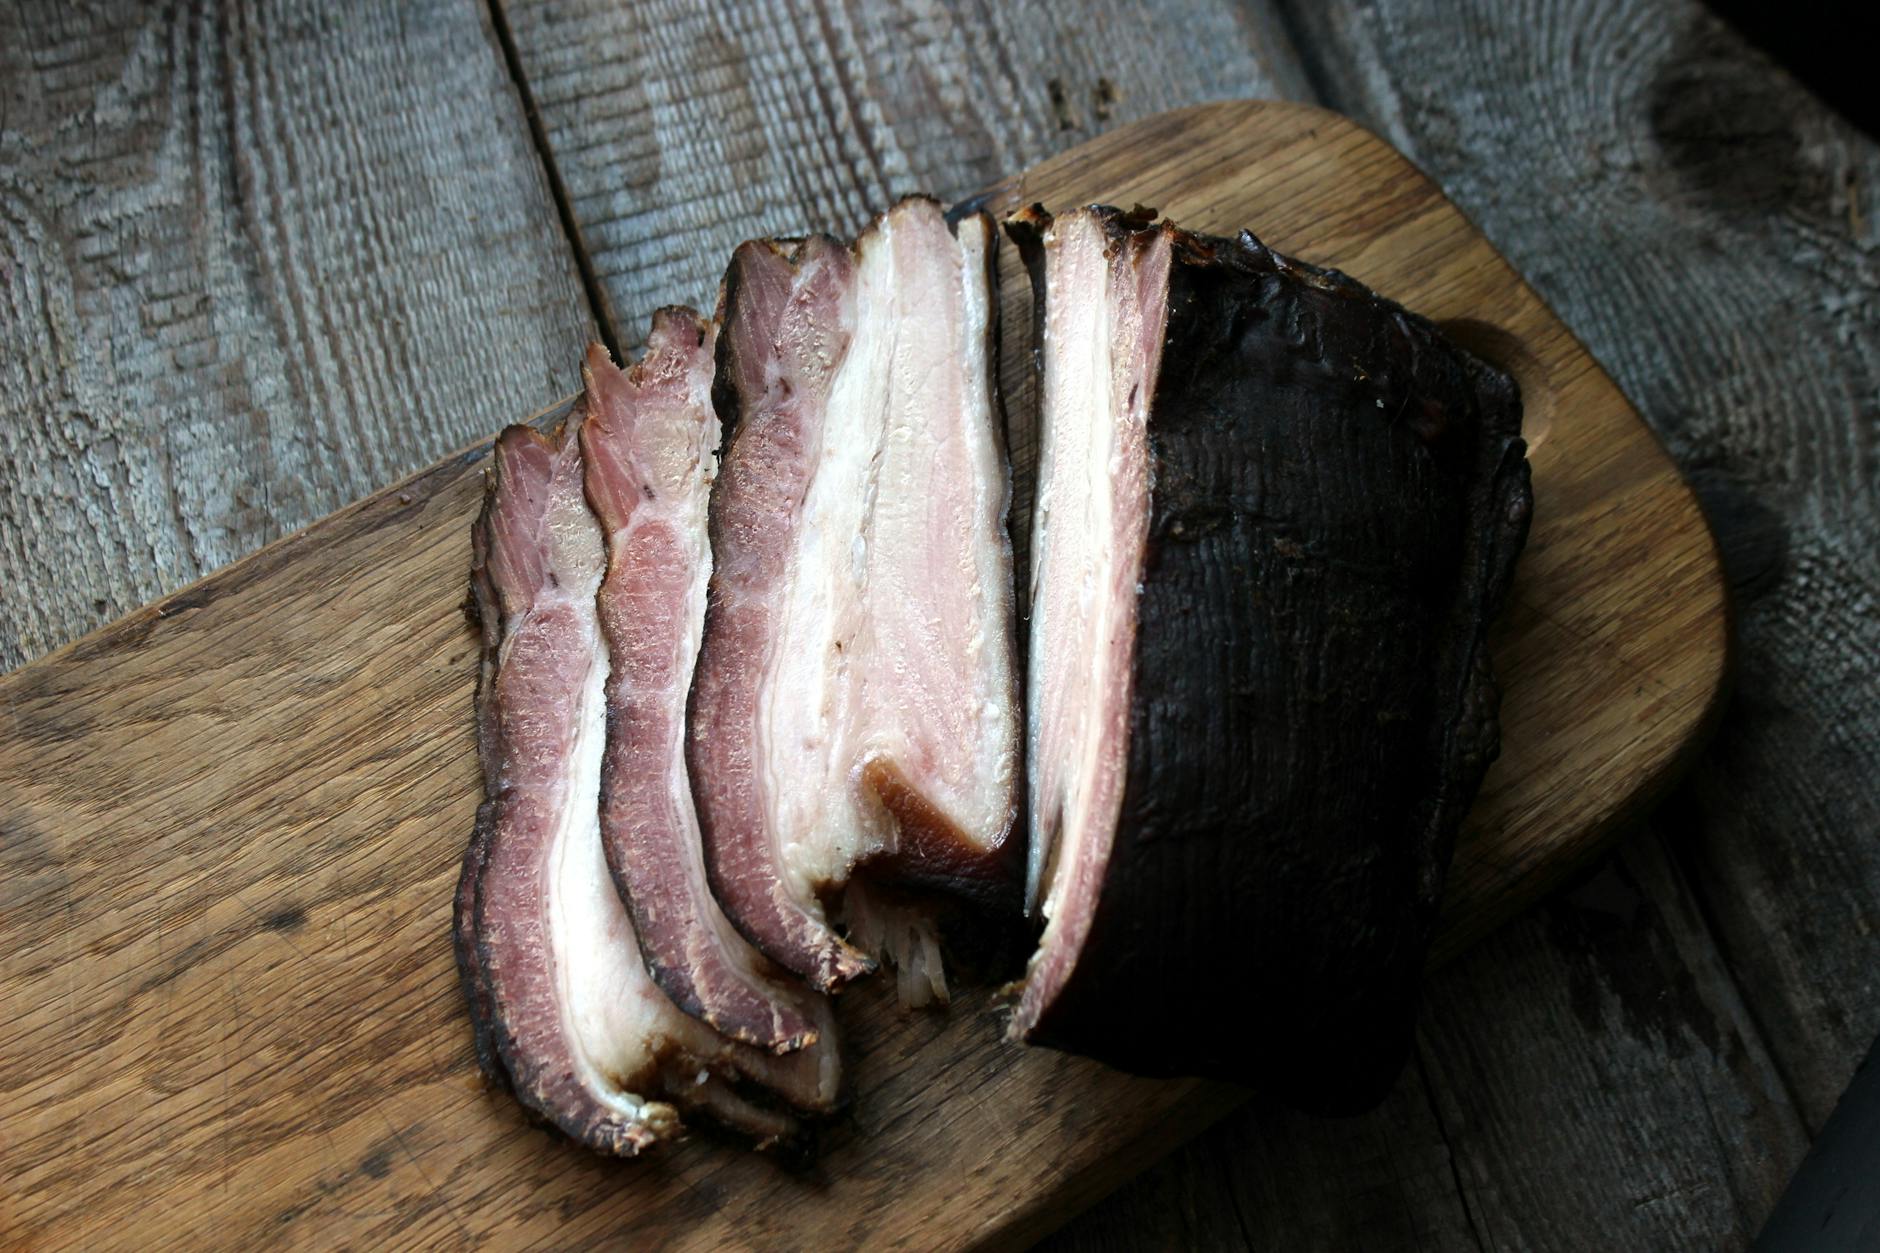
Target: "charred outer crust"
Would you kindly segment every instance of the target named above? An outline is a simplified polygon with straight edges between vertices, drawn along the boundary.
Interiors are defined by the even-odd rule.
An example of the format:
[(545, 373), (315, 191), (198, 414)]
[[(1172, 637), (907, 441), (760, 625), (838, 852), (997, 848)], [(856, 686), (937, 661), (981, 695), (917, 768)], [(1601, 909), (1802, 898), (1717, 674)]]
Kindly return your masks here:
[(462, 987), (470, 1013), (476, 1057), (481, 1071), (489, 1084), (506, 1087), (508, 1080), (492, 1036), (493, 1011), (489, 990), (481, 969), (474, 929), (477, 883), (486, 860), (493, 814), (493, 803), (486, 800), (479, 804), (475, 827), (462, 864), (454, 906), (453, 945)]
[[(473, 562), (470, 610), (480, 635), (480, 659), (476, 697), (479, 758), (485, 780), (486, 798), (479, 804), (472, 835), (461, 866), (453, 913), (453, 947), (471, 1020), (475, 1050), (480, 1070), (491, 1085), (507, 1086), (507, 1076), (494, 1042), (491, 997), (478, 955), (475, 926), (478, 883), (487, 855), (496, 807), (487, 794), (494, 789), (498, 761), (494, 722), (494, 678), (501, 635), (500, 611), (486, 568), (488, 545), (486, 516), (480, 516), (472, 531)], [(489, 509), (495, 487), (493, 478), (486, 480), (484, 513)]]
[[(1194, 236), (1167, 226), (1174, 246), (1164, 356), (1148, 423), (1152, 508), (1141, 586), (1125, 788), (1111, 858), (1087, 941), (1065, 986), (1028, 1035), (1145, 1074), (1194, 1074), (1252, 1083), (1291, 1105), (1324, 1112), (1357, 1112), (1383, 1098), (1408, 1055), (1420, 977), (1456, 830), (1498, 748), (1497, 695), (1484, 643), (1527, 533), (1532, 501), (1514, 382), (1445, 339), (1434, 326), (1343, 276), (1278, 257), (1247, 233), (1234, 240)], [(1112, 213), (1111, 232), (1146, 228), (1143, 218)]]

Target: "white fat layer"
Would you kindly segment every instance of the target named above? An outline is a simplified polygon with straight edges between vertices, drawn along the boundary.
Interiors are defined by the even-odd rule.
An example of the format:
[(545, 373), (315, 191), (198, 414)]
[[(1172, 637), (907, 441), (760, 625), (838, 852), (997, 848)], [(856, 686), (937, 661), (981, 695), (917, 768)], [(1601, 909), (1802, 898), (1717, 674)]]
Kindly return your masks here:
[[(600, 781), (607, 731), (605, 688), (611, 667), (596, 615), (583, 617), (596, 661), (582, 684), (568, 805), (564, 810), (551, 865), (554, 893), (550, 914), (564, 1028), (585, 1087), (626, 1118), (636, 1118), (664, 1136), (677, 1126), (677, 1110), (627, 1089), (635, 1080), (669, 1086), (682, 1076), (693, 1090), (681, 1095), (681, 1104), (710, 1109), (727, 1122), (764, 1139), (784, 1134), (793, 1123), (787, 1116), (752, 1105), (734, 1092), (730, 1083), (747, 1078), (785, 1094), (786, 1099), (832, 1100), (839, 1082), (840, 1052), (830, 1045), (813, 1049), (814, 1078), (804, 1074), (804, 1053), (777, 1058), (733, 1041), (679, 1009), (661, 990), (644, 964), (637, 934), (607, 866), (599, 820)], [(759, 960), (712, 902), (714, 923), (733, 939), (732, 952), (755, 968)], [(695, 632), (703, 616), (703, 581), (694, 585), (689, 611)], [(590, 607), (599, 583), (573, 591)]]
[(851, 866), (894, 842), (893, 821), (858, 782), (869, 761), (884, 758), (969, 838), (989, 844), (1006, 830), (1018, 734), (1000, 589), (1010, 584), (1010, 565), (1001, 530), (1008, 489), (993, 425), (989, 367), (988, 229), (981, 218), (966, 221), (955, 240), (933, 207), (903, 205), (861, 241), (846, 319), (854, 334), (833, 378), (815, 470), (802, 512), (760, 710), (761, 767), (789, 890), (800, 900), (846, 879)]
[[(1029, 913), (1037, 910), (1062, 828), (1074, 825), (1074, 781), (1089, 774), (1076, 768), (1091, 752), (1087, 707), (1078, 680), (1094, 663), (1091, 603), (1111, 546), (1103, 540), (1112, 533), (1111, 500), (1101, 478), (1110, 455), (1114, 418), (1109, 402), (1112, 365), (1111, 303), (1107, 298), (1107, 271), (1100, 247), (1080, 247), (1052, 238), (1046, 260), (1047, 285), (1038, 482), (1033, 516), (1028, 714), (1032, 838), (1028, 850), (1026, 900)], [(1048, 915), (1055, 898), (1043, 902)], [(1070, 228), (1068, 219), (1053, 234)]]
[(653, 983), (642, 961), (635, 932), (610, 876), (603, 851), (599, 821), (600, 775), (606, 736), (605, 685), (609, 670), (605, 647), (592, 613), (581, 616), (596, 660), (585, 678), (579, 700), (568, 804), (563, 809), (550, 871), (554, 876), (550, 917), (564, 1029), (585, 1087), (627, 1119), (640, 1118), (651, 1104), (622, 1086), (629, 1078), (649, 1074), (664, 1033), (664, 1019), (675, 1011)]
[(1096, 217), (1081, 211), (1059, 218), (1046, 235), (1046, 308), (1038, 489), (1033, 520), (1028, 715), (1030, 843), (1027, 870), (1027, 908), (1049, 920), (1039, 951), (1051, 946), (1078, 863), (1088, 856), (1107, 856), (1125, 761), (1135, 590), (1142, 553), (1139, 532), (1147, 517), (1146, 414), (1157, 365), (1166, 298), (1159, 290), (1144, 298), (1129, 251), (1106, 256), (1108, 240)]

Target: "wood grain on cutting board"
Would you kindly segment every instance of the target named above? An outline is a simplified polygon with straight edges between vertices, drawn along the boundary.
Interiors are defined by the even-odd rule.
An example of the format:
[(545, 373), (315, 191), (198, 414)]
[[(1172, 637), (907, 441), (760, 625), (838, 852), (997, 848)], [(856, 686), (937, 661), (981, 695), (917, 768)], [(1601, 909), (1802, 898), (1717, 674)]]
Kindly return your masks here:
[[(840, 1006), (855, 1098), (812, 1166), (796, 1169), (701, 1137), (647, 1162), (606, 1162), (540, 1132), (478, 1079), (448, 940), (451, 887), (479, 793), (470, 714), (477, 644), (460, 611), (486, 447), (475, 448), (0, 681), (0, 1173), (0, 1238), (37, 1244), (559, 1241), (700, 1247), (949, 1247), (1035, 1237), (1234, 1104), (1239, 1093), (1217, 1085), (1130, 1080), (1078, 1059), (1003, 1044), (1001, 1013), (984, 990), (966, 991), (948, 1013), (901, 1014), (883, 985), (858, 988)], [(1209, 232), (1252, 226), (1275, 248), (1342, 269), (1439, 321), (1518, 376), (1528, 404), (1536, 500), (1534, 531), (1496, 640), (1505, 748), (1466, 826), (1451, 877), (1439, 956), (1452, 953), (1559, 880), (1659, 788), (1713, 712), (1725, 669), (1728, 612), (1712, 541), (1675, 469), (1603, 372), (1437, 189), (1380, 141), (1334, 115), (1294, 105), (1229, 103), (1169, 113), (1087, 143), (994, 190), (987, 206), (1144, 201)], [(1003, 267), (1008, 316), (1024, 316), (1027, 296), (1008, 248)], [(1022, 520), (1032, 441), (1013, 431)], [(1016, 397), (1029, 383), (1009, 353), (1003, 376)]]

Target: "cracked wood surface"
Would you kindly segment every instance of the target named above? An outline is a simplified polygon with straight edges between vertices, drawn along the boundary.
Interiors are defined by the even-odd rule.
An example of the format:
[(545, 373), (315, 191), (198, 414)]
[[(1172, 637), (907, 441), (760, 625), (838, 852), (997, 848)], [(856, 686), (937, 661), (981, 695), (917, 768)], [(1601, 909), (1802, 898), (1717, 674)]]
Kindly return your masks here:
[(202, 7), (44, 0), (0, 7), (0, 506), (0, 666), (14, 667), (484, 436), (561, 388), (591, 329), (587, 306), (517, 99), (482, 12), (464, 4), (301, 0)]
[[(1575, 15), (1529, 0), (1509, 6), (1400, 3), (1151, 6), (730, 4), (708, 22), (691, 6), (507, 5), (496, 14), (526, 81), (510, 83), (489, 15), (473, 5), (230, 5), (216, 14), (120, 4), (0, 7), (0, 476), (0, 666), (26, 660), (558, 394), (589, 324), (577, 264), (592, 266), (610, 339), (631, 344), (653, 303), (706, 297), (723, 250), (747, 232), (848, 225), (893, 191), (959, 193), (1119, 122), (1212, 95), (1314, 95), (1369, 122), (1428, 167), (1560, 310), (1668, 440), (1710, 509), (1739, 598), (1743, 692), (1691, 786), (1624, 853), (1433, 978), (1415, 1072), (1380, 1113), (1353, 1123), (1305, 1124), (1253, 1107), (1234, 1114), (1055, 1238), (1061, 1248), (1139, 1247), (1179, 1230), (1184, 1247), (1575, 1247), (1616, 1234), (1676, 1248), (1744, 1244), (1874, 1031), (1874, 504), (1874, 149), (1688, 2), (1607, 0)], [(516, 96), (533, 100), (575, 241), (562, 229)], [(385, 1136), (335, 1187), (382, 1181), (401, 1145)], [(228, 1008), (251, 1040), (264, 1034), (232, 988)], [(31, 846), (30, 834), (7, 828), (0, 857)], [(295, 906), (259, 913), (289, 931)]]

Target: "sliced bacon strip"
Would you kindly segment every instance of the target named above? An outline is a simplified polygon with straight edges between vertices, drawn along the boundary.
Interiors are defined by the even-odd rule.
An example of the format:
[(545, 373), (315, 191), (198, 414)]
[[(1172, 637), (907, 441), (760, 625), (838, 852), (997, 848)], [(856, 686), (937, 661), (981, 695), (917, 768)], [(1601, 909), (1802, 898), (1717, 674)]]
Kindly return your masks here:
[(836, 1097), (839, 1066), (824, 1016), (821, 1043), (783, 1058), (734, 1042), (680, 1011), (647, 974), (634, 931), (608, 871), (599, 832), (599, 793), (609, 658), (594, 602), (603, 567), (601, 532), (585, 501), (578, 441), (570, 429), (548, 438), (527, 427), (511, 427), (499, 438), (485, 507), (476, 527), (474, 589), (484, 615), (486, 651), (478, 714), (487, 792), (458, 894), (457, 943), (478, 1034), (521, 1102), (536, 1115), (597, 1151), (630, 1157), (680, 1131), (679, 1109), (696, 1109), (765, 1143), (789, 1135), (798, 1124), (789, 1109), (827, 1110)]
[(720, 427), (710, 401), (715, 330), (689, 309), (664, 309), (655, 315), (645, 355), (623, 372), (599, 344), (589, 348), (585, 371), (587, 416), (580, 433), (588, 496), (606, 539), (607, 563), (598, 598), (600, 624), (613, 662), (606, 689), (608, 737), (601, 782), (601, 831), (609, 868), (631, 915), (648, 969), (672, 1001), (729, 1037), (781, 1053), (802, 1048), (819, 1039), (820, 998), (773, 967), (733, 927), (710, 892), (685, 756), (684, 713), (700, 640), (711, 560), (706, 531), (706, 509)]
[[(870, 969), (871, 958), (838, 935), (824, 909), (862, 866), (878, 880), (996, 900), (1015, 889), (1013, 841), (1019, 771), (1011, 550), (1004, 523), (1010, 487), (992, 391), (992, 224), (977, 214), (950, 228), (934, 201), (907, 199), (886, 213), (850, 247), (826, 237), (747, 243), (737, 250), (724, 282), (716, 398), (729, 438), (710, 506), (715, 569), (690, 712), (689, 752), (713, 887), (732, 920), (761, 950), (828, 990)], [(903, 946), (889, 954), (922, 962), (933, 946), (920, 925), (875, 928)]]

